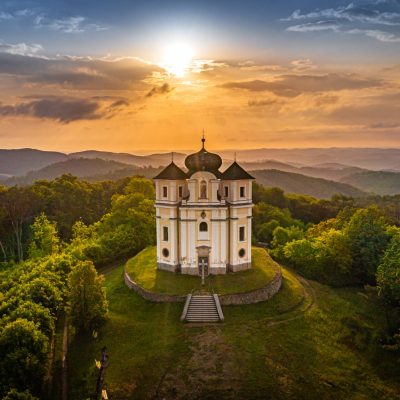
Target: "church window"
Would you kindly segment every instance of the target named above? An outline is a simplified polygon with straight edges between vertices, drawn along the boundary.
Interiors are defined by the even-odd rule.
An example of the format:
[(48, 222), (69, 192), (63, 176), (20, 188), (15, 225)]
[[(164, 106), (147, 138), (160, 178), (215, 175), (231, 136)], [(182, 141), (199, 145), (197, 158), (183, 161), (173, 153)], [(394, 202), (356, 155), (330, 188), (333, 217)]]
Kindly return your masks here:
[(242, 186), (240, 188), (240, 197), (243, 198), (245, 197), (245, 188), (246, 187)]
[(244, 250), (243, 248), (239, 250), (238, 254), (240, 258), (243, 258), (244, 257), (246, 253), (245, 248)]
[(245, 241), (245, 228), (246, 227), (243, 226), (239, 227), (239, 241)]
[(169, 250), (167, 248), (163, 248), (162, 253), (162, 254), (164, 258), (168, 258), (169, 254)]
[(168, 227), (164, 226), (163, 229), (163, 241), (168, 241)]
[(208, 224), (205, 222), (201, 222), (199, 226), (200, 233), (201, 232), (208, 232)]
[(183, 186), (179, 186), (178, 189), (178, 197), (181, 198), (183, 197)]
[(207, 184), (205, 180), (202, 180), (200, 183), (200, 194), (199, 198), (202, 199), (207, 199)]
[(230, 187), (226, 186), (224, 188), (224, 196), (227, 197), (229, 196), (229, 188)]
[(168, 197), (168, 188), (167, 186), (163, 186), (162, 188), (163, 192), (163, 196), (164, 198)]

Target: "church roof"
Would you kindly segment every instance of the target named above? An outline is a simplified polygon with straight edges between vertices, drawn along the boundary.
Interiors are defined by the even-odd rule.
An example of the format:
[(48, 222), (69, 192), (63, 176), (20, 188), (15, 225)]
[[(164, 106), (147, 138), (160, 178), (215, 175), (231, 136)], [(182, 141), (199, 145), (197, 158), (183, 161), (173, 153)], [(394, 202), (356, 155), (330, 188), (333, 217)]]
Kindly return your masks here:
[(219, 169), (222, 164), (222, 160), (220, 156), (216, 154), (207, 151), (204, 146), (205, 139), (203, 136), (202, 143), (202, 149), (196, 153), (190, 155), (185, 158), (185, 164), (189, 171), (189, 176), (196, 172), (201, 171), (206, 171), (211, 172), (219, 178), (220, 175)]
[(166, 167), (156, 176), (152, 179), (178, 180), (183, 180), (187, 178), (187, 174), (181, 169), (172, 161), (167, 167)]
[(251, 179), (256, 179), (252, 176), (246, 171), (235, 161), (221, 174), (221, 179), (224, 180), (232, 180)]

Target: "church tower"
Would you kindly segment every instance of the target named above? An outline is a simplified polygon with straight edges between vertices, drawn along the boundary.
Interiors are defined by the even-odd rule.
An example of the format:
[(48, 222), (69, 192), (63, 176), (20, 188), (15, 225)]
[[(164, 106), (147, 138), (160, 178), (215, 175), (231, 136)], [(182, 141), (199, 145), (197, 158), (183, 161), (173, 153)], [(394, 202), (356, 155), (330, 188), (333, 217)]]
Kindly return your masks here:
[(252, 186), (253, 177), (248, 173), (235, 161), (223, 172), (218, 171), (223, 162), (219, 155), (208, 152), (205, 148), (205, 140), (203, 136), (201, 150), (185, 158), (186, 172), (179, 168), (173, 161), (154, 178), (156, 189), (157, 258), (158, 268), (171, 271), (194, 275), (223, 274), (251, 268)]

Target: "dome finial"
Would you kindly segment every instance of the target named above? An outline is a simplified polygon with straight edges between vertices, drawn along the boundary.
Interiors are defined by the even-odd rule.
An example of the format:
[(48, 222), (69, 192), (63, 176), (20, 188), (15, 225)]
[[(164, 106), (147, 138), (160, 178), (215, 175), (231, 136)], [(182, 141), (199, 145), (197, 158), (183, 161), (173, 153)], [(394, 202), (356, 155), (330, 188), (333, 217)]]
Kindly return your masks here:
[(202, 147), (204, 150), (205, 141), (206, 139), (205, 138), (204, 127), (203, 129), (203, 133), (201, 141), (202, 141)]

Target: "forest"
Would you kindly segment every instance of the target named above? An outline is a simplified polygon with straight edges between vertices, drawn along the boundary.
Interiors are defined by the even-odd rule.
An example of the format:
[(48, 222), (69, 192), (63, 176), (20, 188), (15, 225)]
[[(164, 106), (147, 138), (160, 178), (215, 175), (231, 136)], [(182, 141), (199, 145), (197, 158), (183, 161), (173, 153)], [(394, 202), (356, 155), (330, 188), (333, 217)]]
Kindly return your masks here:
[[(43, 398), (51, 373), (56, 322), (67, 315), (73, 329), (72, 334), (94, 334), (107, 319), (107, 298), (100, 269), (114, 262), (127, 259), (146, 247), (155, 243), (154, 183), (142, 177), (125, 178), (113, 181), (88, 182), (67, 174), (50, 181), (40, 180), (29, 186), (0, 187), (0, 396), (8, 400)], [(269, 188), (253, 183), (253, 242), (266, 248), (275, 260), (293, 269), (305, 277), (336, 287), (351, 286), (365, 286), (376, 292), (386, 311), (387, 326), (382, 326), (380, 345), (388, 352), (400, 352), (400, 196), (373, 196), (358, 198), (335, 196), (328, 201), (302, 195), (288, 194), (277, 188)]]

